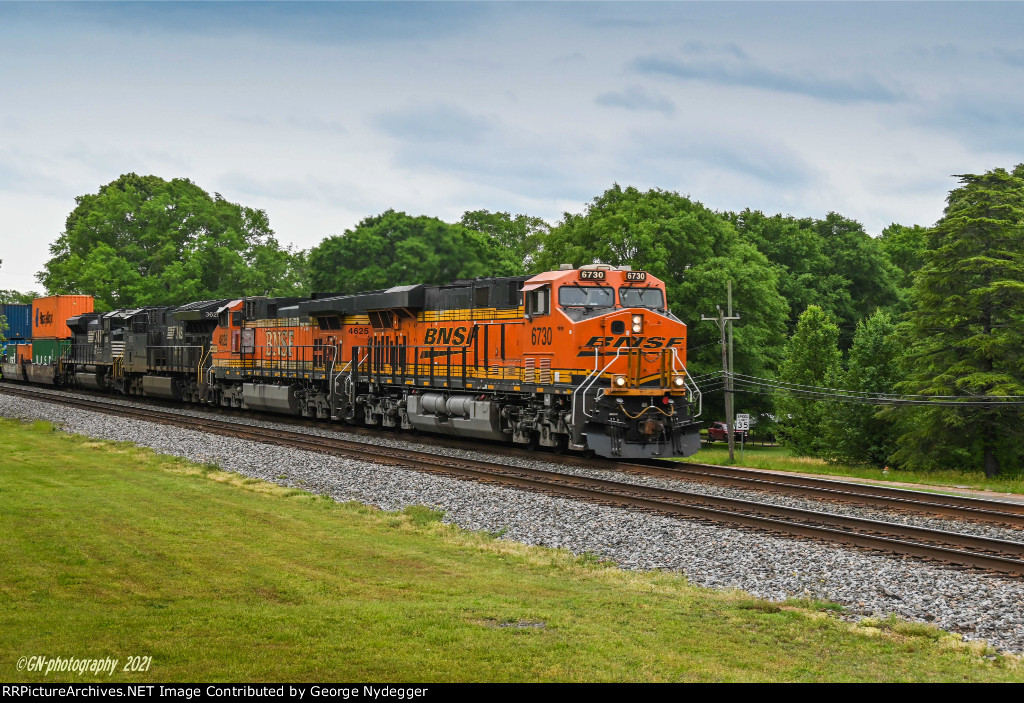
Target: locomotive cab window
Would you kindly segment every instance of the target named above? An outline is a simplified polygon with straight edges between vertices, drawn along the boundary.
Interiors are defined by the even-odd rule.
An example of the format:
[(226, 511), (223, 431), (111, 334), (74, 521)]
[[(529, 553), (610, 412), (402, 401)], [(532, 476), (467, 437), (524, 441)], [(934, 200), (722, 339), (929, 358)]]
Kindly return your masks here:
[(523, 287), (524, 295), (525, 311), (527, 315), (545, 315), (550, 313), (550, 289), (547, 285), (539, 286), (533, 287)]
[(665, 304), (664, 296), (661, 289), (653, 287), (622, 287), (620, 290), (620, 298), (622, 307), (632, 308), (665, 309)]
[(614, 288), (608, 287), (575, 285), (563, 285), (559, 290), (559, 304), (563, 307), (580, 307), (593, 308), (614, 306)]

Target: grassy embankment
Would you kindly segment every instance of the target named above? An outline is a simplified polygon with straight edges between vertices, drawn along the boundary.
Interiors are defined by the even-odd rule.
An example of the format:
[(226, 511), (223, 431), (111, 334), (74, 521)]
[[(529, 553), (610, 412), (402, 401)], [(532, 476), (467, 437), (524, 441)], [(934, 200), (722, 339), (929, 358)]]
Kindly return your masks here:
[[(820, 459), (792, 456), (786, 448), (781, 446), (746, 446), (740, 462), (740, 446), (737, 442), (735, 449), (736, 465), (759, 469), (829, 475), (839, 477), (863, 478), (930, 485), (937, 488), (955, 486), (996, 492), (1024, 494), (1024, 476), (1012, 476), (988, 479), (980, 472), (965, 472), (943, 471), (929, 472), (898, 470), (893, 469), (885, 476), (880, 469), (871, 467), (830, 464)], [(717, 442), (710, 445), (702, 444), (701, 450), (687, 461), (718, 465), (729, 465), (727, 443)]]
[(870, 627), (850, 625), (831, 616), (827, 605), (803, 602), (777, 604), (691, 587), (676, 573), (625, 573), (593, 558), (515, 544), (442, 524), (435, 512), (417, 507), (398, 514), (347, 504), (155, 454), (140, 448), (54, 433), (46, 423), (25, 424), (0, 419), (0, 531), (0, 680), (90, 680), (90, 676), (29, 674), (15, 669), (19, 657), (37, 655), (85, 658), (152, 656), (149, 673), (115, 673), (114, 681), (435, 680), (1024, 680), (1024, 668), (1018, 658), (998, 656), (930, 627), (889, 621)]

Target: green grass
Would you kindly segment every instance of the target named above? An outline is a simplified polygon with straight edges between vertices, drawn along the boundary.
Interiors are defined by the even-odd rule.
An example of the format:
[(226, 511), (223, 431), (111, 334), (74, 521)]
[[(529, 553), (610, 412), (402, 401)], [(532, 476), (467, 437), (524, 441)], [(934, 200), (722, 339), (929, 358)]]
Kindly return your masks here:
[(595, 557), (521, 545), (444, 525), (438, 512), (421, 506), (390, 514), (227, 473), (212, 465), (190, 464), (135, 447), (54, 433), (48, 425), (0, 421), (0, 565), (0, 680), (88, 680), (92, 677), (17, 672), (19, 657), (37, 655), (84, 658), (152, 656), (148, 673), (115, 673), (113, 681), (361, 681), (677, 681), (1024, 680), (1020, 658), (999, 656), (934, 628), (891, 620), (857, 627), (834, 617), (834, 605), (807, 601), (768, 603), (738, 592), (715, 592), (690, 586), (676, 573), (624, 573)]
[[(745, 446), (742, 462), (738, 442), (735, 447), (735, 465), (767, 470), (788, 471), (844, 477), (864, 478), (930, 485), (938, 487), (965, 487), (996, 492), (1024, 494), (1024, 476), (987, 479), (982, 473), (945, 471), (926, 472), (891, 469), (888, 475), (884, 475), (881, 470), (873, 467), (832, 464), (816, 458), (793, 456), (786, 447), (778, 446)], [(711, 445), (703, 444), (699, 453), (682, 461), (719, 465), (729, 465), (727, 443), (719, 442)]]

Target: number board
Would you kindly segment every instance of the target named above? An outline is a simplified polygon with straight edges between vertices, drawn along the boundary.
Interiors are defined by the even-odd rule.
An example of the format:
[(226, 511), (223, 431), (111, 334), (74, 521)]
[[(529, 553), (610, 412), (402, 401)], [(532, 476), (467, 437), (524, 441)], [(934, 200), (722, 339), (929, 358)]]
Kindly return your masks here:
[(626, 271), (625, 274), (625, 280), (629, 282), (642, 282), (646, 281), (647, 273), (643, 271)]
[(606, 270), (579, 270), (579, 280), (606, 280)]

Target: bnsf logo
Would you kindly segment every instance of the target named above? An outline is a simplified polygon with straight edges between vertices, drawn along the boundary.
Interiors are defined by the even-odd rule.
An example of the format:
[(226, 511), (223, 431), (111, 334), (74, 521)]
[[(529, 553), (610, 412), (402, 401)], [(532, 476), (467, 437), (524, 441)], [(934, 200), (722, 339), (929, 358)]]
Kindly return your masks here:
[(268, 330), (266, 333), (266, 344), (267, 342), (266, 356), (279, 358), (286, 357), (292, 358), (294, 354), (294, 330), (283, 329), (281, 330)]
[(592, 348), (602, 347), (607, 348), (620, 348), (624, 347), (631, 348), (656, 349), (678, 346), (685, 343), (685, 338), (679, 337), (667, 338), (659, 336), (648, 337), (640, 336), (629, 337), (625, 336), (614, 337), (608, 336), (595, 336), (582, 346)]
[(53, 323), (53, 313), (42, 313), (41, 309), (36, 308), (36, 325), (38, 326), (49, 325)]
[(474, 325), (471, 329), (463, 326), (453, 328), (444, 327), (427, 329), (424, 335), (424, 345), (448, 345), (459, 346), (472, 344), (476, 340), (478, 332), (478, 327)]

